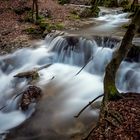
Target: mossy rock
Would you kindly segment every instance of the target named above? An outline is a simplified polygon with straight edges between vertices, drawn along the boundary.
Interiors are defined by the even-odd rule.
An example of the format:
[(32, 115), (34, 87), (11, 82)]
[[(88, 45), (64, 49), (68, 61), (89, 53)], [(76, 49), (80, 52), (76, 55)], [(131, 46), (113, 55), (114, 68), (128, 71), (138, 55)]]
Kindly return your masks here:
[(86, 8), (85, 11), (84, 9), (80, 15), (81, 18), (96, 17), (98, 17), (98, 15), (100, 11), (100, 9), (98, 7), (94, 8), (90, 7), (92, 8)]

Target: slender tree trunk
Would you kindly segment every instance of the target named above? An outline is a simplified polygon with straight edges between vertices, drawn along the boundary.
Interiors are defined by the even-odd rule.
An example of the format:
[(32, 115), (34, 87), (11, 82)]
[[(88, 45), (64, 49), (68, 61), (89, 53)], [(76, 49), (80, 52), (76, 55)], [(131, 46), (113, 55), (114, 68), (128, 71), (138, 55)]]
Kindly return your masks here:
[(98, 4), (100, 0), (92, 0), (91, 3), (91, 9), (94, 11), (98, 5)]
[[(38, 0), (33, 0), (32, 9), (32, 20), (36, 22), (39, 16), (38, 11), (39, 11), (38, 4)], [(35, 18), (34, 20), (34, 16), (35, 14)]]
[(136, 14), (128, 28), (128, 29), (124, 36), (118, 51), (114, 53), (114, 57), (108, 65), (107, 64), (104, 80), (104, 95), (101, 108), (100, 114), (98, 122), (98, 127), (99, 125), (101, 129), (100, 130), (102, 134), (104, 134), (102, 139), (106, 139), (106, 135), (107, 135), (105, 132), (107, 128), (108, 125), (105, 119), (108, 116), (107, 111), (108, 111), (107, 104), (108, 100), (109, 102), (109, 97), (113, 95), (114, 96), (118, 96), (119, 93), (116, 87), (115, 83), (115, 79), (116, 73), (122, 61), (126, 56), (129, 50), (131, 49), (132, 45), (132, 41), (135, 34), (140, 25), (140, 9), (139, 9)]
[(131, 6), (131, 11), (135, 11), (136, 5), (138, 5), (139, 1), (138, 3), (138, 0), (133, 0), (133, 2)]
[(118, 92), (115, 84), (115, 79), (117, 71), (123, 59), (125, 58), (132, 46), (132, 41), (134, 36), (138, 29), (140, 25), (140, 8), (136, 13), (134, 18), (133, 18), (132, 22), (129, 26), (127, 31), (124, 36), (118, 51), (114, 53), (114, 57), (108, 65), (107, 64), (106, 71), (104, 81), (104, 91), (105, 97), (104, 95), (104, 100), (108, 100), (109, 97), (113, 95), (113, 96), (117, 96)]
[(34, 6), (35, 4), (34, 0), (33, 0), (32, 7), (32, 21), (34, 21)]
[(36, 7), (36, 22), (38, 18), (38, 0), (36, 0), (36, 5), (35, 3)]

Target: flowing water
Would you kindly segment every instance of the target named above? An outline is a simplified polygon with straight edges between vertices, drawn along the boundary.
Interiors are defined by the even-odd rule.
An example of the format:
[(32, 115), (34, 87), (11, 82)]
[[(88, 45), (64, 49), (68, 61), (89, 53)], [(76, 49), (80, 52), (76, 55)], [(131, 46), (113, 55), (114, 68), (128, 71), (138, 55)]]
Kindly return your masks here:
[(129, 17), (130, 13), (124, 13), (122, 10), (122, 8), (113, 8), (111, 9), (103, 7), (100, 7), (100, 11), (99, 16), (98, 18), (91, 18), (91, 21), (93, 21), (93, 24), (89, 25), (88, 27), (86, 26), (81, 29), (77, 31), (69, 31), (67, 32), (75, 34), (79, 34), (84, 35), (82, 34), (88, 35), (86, 34), (91, 35), (102, 35), (107, 36), (105, 35), (112, 36), (123, 36), (124, 32), (126, 32), (122, 29), (122, 25), (123, 25), (127, 24), (130, 20)]
[[(99, 95), (103, 93), (103, 81), (105, 69), (106, 65), (108, 64), (112, 57), (113, 53), (119, 45), (120, 41), (116, 39), (110, 38), (101, 37), (92, 39), (87, 39), (83, 37), (62, 36), (58, 36), (54, 37), (48, 35), (38, 48), (26, 48), (18, 50), (14, 53), (3, 56), (0, 56), (0, 84), (1, 82), (0, 91), (0, 108), (6, 106), (4, 109), (0, 110), (0, 131), (1, 137), (0, 139), (4, 139), (5, 135), (4, 134), (9, 132), (10, 129), (15, 127), (19, 125), (25, 121), (35, 112), (35, 106), (37, 108), (33, 121), (27, 125), (27, 131), (33, 131), (33, 134), (40, 135), (44, 135), (44, 133), (48, 133), (47, 134), (44, 139), (53, 140), (58, 138), (63, 140), (73, 139), (69, 138), (76, 134), (83, 132), (91, 126), (91, 122), (95, 122), (97, 119), (99, 110), (97, 106), (94, 110), (90, 107), (83, 113), (79, 119), (75, 119), (74, 117), (80, 110), (83, 107), (90, 101)], [(28, 82), (25, 78), (20, 79), (13, 77), (15, 74), (36, 68), (51, 63), (52, 65), (47, 68), (40, 71), (39, 72), (40, 77), (39, 78), (35, 85), (40, 87), (43, 92), (43, 96), (39, 104), (39, 108), (35, 103), (31, 104), (27, 111), (21, 111), (18, 107), (20, 97), (14, 98), (17, 94), (24, 90), (27, 86)], [(118, 90), (125, 92), (140, 92), (140, 73), (139, 75), (140, 67), (140, 60), (136, 62), (123, 61), (121, 64), (117, 74), (117, 81), (116, 83)], [(79, 70), (86, 64), (87, 64), (82, 71)], [(27, 140), (28, 136), (24, 135)], [(104, 18), (101, 15), (100, 19)], [(120, 18), (122, 16), (117, 16)]]

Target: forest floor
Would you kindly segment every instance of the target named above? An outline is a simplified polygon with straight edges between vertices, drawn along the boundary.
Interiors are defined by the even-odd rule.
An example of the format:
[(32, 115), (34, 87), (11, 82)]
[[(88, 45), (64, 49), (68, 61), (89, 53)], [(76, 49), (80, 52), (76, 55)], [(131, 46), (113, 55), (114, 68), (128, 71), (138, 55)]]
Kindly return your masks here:
[[(0, 1), (0, 54), (4, 54), (8, 53), (17, 49), (17, 48), (28, 47), (33, 43), (36, 38), (40, 39), (43, 37), (40, 35), (44, 34), (45, 31), (39, 35), (40, 31), (38, 31), (32, 34), (30, 30), (30, 28), (38, 28), (38, 26), (30, 22), (27, 22), (29, 14), (31, 13), (32, 1), (32, 0), (27, 1), (27, 2), (19, 0), (4, 0)], [(91, 24), (91, 21), (87, 19), (81, 19), (76, 15), (72, 13), (75, 11), (79, 11), (84, 9), (77, 6), (67, 5), (63, 6), (59, 4), (57, 0), (42, 0), (40, 1), (39, 2), (39, 13), (44, 16), (47, 23), (58, 28), (66, 29), (75, 30), (85, 25)], [(24, 11), (21, 10), (23, 9)]]
[[(126, 98), (115, 101), (111, 101), (107, 104), (107, 108), (109, 109), (110, 114), (106, 119), (107, 125), (105, 129), (105, 134), (101, 134), (101, 129), (102, 128), (98, 127), (93, 131), (88, 139), (89, 140), (114, 140), (112, 139), (119, 140), (139, 140), (140, 138), (140, 94), (136, 93), (128, 93), (124, 94), (124, 96)], [(100, 124), (103, 125), (105, 124)]]

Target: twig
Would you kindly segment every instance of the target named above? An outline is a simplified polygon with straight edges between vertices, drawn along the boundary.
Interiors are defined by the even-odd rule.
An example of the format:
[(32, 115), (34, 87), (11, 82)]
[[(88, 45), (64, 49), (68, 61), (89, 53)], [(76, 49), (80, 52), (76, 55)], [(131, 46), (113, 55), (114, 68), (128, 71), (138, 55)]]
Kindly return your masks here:
[(7, 105), (6, 105), (2, 107), (1, 106), (0, 110), (4, 109)]
[(102, 94), (100, 95), (88, 103), (76, 116), (73, 117), (78, 118), (85, 109), (98, 99), (104, 95), (105, 94)]
[(87, 65), (93, 58), (93, 56), (91, 57), (90, 58), (86, 64), (74, 75), (77, 76)]
[[(91, 56), (87, 62), (75, 75), (76, 76), (86, 67), (89, 62), (95, 58), (95, 57), (99, 52), (98, 50), (97, 53), (93, 56)], [(101, 52), (104, 48), (106, 47), (102, 47)]]
[(47, 64), (43, 66), (40, 66), (42, 67), (35, 69), (38, 71), (39, 71), (52, 65), (53, 64)]

